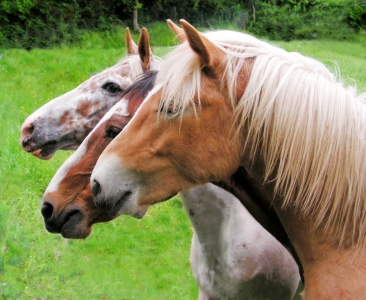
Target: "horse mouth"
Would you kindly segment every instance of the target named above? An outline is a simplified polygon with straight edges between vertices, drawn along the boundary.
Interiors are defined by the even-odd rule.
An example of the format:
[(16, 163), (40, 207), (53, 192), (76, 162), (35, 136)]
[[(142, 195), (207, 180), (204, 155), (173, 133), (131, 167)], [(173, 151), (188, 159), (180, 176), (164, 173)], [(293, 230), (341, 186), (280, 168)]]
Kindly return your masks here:
[(64, 238), (83, 239), (90, 235), (91, 230), (88, 226), (88, 228), (81, 228), (80, 225), (82, 224), (83, 216), (80, 210), (73, 210), (69, 212), (68, 212), (64, 218), (64, 222), (61, 226), (59, 234), (60, 233)]
[(34, 149), (30, 149), (26, 152), (29, 152), (34, 156), (41, 159), (46, 160), (47, 160), (53, 157), (55, 150), (55, 145), (58, 143), (55, 141), (51, 141), (43, 145), (38, 148)]
[[(51, 233), (56, 234), (61, 234), (63, 238), (74, 239), (83, 239), (87, 238), (90, 234), (92, 230), (92, 225), (96, 223), (105, 222), (112, 220), (110, 216), (106, 213), (102, 213), (98, 210), (92, 213), (91, 222), (85, 222), (85, 218), (83, 212), (78, 209), (72, 209), (62, 218), (61, 223), (59, 220), (56, 225), (56, 221), (48, 222), (46, 220), (45, 225), (46, 229)], [(87, 211), (89, 215), (92, 211)]]
[(124, 193), (123, 195), (115, 204), (108, 212), (109, 216), (114, 219), (120, 215), (120, 213), (119, 213), (121, 209), (129, 199), (132, 193), (128, 191), (129, 192)]

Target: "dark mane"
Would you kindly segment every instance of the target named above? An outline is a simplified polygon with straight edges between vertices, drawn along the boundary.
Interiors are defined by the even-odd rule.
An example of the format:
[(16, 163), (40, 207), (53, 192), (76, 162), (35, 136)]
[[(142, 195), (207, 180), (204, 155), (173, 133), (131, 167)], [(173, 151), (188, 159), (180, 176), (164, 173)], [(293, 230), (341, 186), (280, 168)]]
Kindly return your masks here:
[(157, 73), (157, 71), (149, 71), (145, 73), (143, 73), (137, 77), (137, 80), (124, 91), (122, 97), (123, 97), (128, 94), (130, 94), (130, 101), (136, 98), (146, 97), (149, 91), (153, 88), (155, 81)]

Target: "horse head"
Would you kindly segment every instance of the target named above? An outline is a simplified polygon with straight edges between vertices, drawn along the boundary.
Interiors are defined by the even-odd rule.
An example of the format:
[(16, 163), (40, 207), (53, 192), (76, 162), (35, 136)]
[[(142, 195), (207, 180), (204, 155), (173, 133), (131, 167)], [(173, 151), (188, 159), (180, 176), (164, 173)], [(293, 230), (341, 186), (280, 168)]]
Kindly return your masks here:
[[(108, 208), (123, 214), (132, 214), (141, 205), (150, 204), (166, 200), (178, 192), (203, 183), (221, 180), (230, 176), (238, 168), (241, 150), (233, 151), (239, 140), (234, 138), (232, 106), (226, 101), (229, 87), (224, 84), (222, 78), (225, 73), (226, 55), (220, 48), (186, 22), (182, 21), (183, 30), (188, 42), (182, 43), (167, 55), (158, 74), (155, 87), (144, 102), (135, 117), (120, 135), (108, 146), (100, 157), (92, 175), (92, 188), (97, 206), (103, 209)], [(243, 90), (250, 74), (251, 61), (249, 59), (245, 71), (240, 73), (241, 83), (238, 89)], [(122, 141), (122, 137), (129, 137), (130, 142), (127, 147)], [(122, 181), (123, 188), (115, 189), (115, 183)], [(216, 158), (218, 152), (223, 154)], [(210, 168), (203, 167), (206, 163)], [(138, 128), (144, 128), (143, 132)], [(213, 168), (217, 172), (211, 172)]]
[(96, 74), (71, 91), (50, 101), (30, 115), (24, 122), (21, 128), (20, 145), (26, 151), (41, 159), (50, 159), (57, 150), (63, 150), (76, 149), (87, 135), (94, 127), (105, 113), (120, 99), (121, 95), (126, 88), (131, 85), (138, 75), (148, 70), (153, 70), (158, 68), (160, 60), (152, 55), (150, 47), (148, 32), (143, 28), (137, 46), (132, 39), (128, 28), (126, 34), (126, 46), (128, 50), (128, 55), (122, 59), (115, 65), (101, 72)]
[[(61, 233), (64, 237), (71, 238), (85, 238), (90, 234), (92, 225), (99, 222), (106, 222), (112, 220), (115, 216), (100, 210), (96, 208), (90, 188), (90, 176), (94, 166), (99, 156), (107, 145), (118, 135), (131, 119), (140, 105), (145, 96), (152, 87), (155, 77), (155, 72), (146, 73), (143, 78), (127, 88), (119, 102), (113, 106), (111, 110), (107, 113), (93, 130), (85, 139), (73, 155), (69, 157), (56, 173), (52, 179), (43, 196), (41, 212), (44, 218), (45, 226), (48, 231), (54, 233)], [(147, 207), (143, 207), (133, 216), (140, 219), (145, 214)]]

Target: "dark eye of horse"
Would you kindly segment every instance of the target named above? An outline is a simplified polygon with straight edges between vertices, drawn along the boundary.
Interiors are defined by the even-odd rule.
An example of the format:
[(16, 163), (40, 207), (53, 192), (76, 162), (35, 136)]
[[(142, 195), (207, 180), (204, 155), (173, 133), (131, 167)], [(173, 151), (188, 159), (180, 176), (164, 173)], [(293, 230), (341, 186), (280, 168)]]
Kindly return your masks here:
[(103, 89), (112, 94), (116, 94), (122, 91), (122, 90), (118, 84), (110, 82), (106, 83), (102, 86)]
[(165, 113), (169, 116), (174, 115), (178, 115), (180, 113), (181, 109), (180, 107), (176, 107), (173, 103), (169, 103), (169, 105), (167, 106), (163, 106), (160, 111), (160, 112), (164, 112)]
[(113, 139), (123, 130), (114, 126), (111, 126), (107, 128), (106, 132), (106, 136), (107, 136)]

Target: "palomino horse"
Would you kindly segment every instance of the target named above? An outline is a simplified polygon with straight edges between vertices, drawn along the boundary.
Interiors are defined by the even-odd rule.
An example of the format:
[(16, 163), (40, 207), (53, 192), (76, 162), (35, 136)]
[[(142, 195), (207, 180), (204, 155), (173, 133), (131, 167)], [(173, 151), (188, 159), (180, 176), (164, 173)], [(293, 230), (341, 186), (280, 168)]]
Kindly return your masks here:
[(25, 120), (21, 128), (20, 144), (24, 150), (41, 159), (50, 159), (58, 149), (66, 150), (76, 149), (88, 134), (105, 114), (121, 97), (122, 92), (132, 83), (138, 75), (148, 70), (156, 70), (160, 63), (160, 59), (152, 55), (147, 30), (143, 29), (137, 46), (134, 42), (127, 27), (126, 32), (126, 46), (128, 50), (128, 55), (122, 59), (115, 65), (92, 77), (84, 82), (73, 90), (52, 100), (37, 110)]
[(97, 206), (114, 214), (134, 214), (140, 207), (168, 199), (171, 195), (194, 186), (228, 177), (241, 165), (263, 191), (269, 205), (273, 205), (299, 256), (305, 271), (305, 298), (310, 299), (365, 299), (366, 291), (366, 218), (365, 185), (366, 107), (332, 75), (322, 63), (295, 53), (290, 53), (245, 34), (229, 31), (200, 33), (183, 19), (182, 24), (188, 41), (180, 45), (167, 56), (158, 75), (155, 86), (132, 120), (105, 150), (98, 160), (91, 177), (92, 189)]
[[(291, 241), (289, 239), (273, 207), (268, 205), (264, 199), (267, 198), (261, 194), (263, 193), (261, 186), (252, 181), (243, 167), (239, 167), (235, 174), (228, 179), (215, 182), (215, 184), (230, 192), (239, 199), (254, 218), (267, 230), (281, 243), (291, 252), (299, 266), (302, 281), (304, 281), (303, 274), (303, 268), (301, 263)], [(184, 30), (168, 19), (167, 21), (168, 25), (181, 43), (187, 40)], [(257, 199), (254, 203), (253, 199)]]
[[(238, 200), (231, 194), (210, 183), (182, 193), (182, 200), (195, 231), (191, 248), (191, 266), (200, 290), (198, 299), (292, 299), (300, 280), (298, 267), (290, 254), (278, 241), (259, 225)], [(88, 236), (94, 223), (112, 219), (96, 209), (90, 189), (90, 177), (93, 167), (102, 151), (125, 126), (135, 113), (147, 93), (153, 86), (155, 74), (151, 73), (146, 75), (127, 89), (123, 97), (107, 114), (87, 137), (76, 151), (57, 172), (51, 181), (43, 197), (42, 212), (47, 230), (56, 233), (60, 233), (67, 238), (84, 238)], [(134, 217), (144, 216), (146, 206)]]

